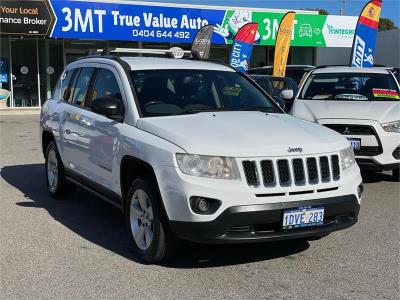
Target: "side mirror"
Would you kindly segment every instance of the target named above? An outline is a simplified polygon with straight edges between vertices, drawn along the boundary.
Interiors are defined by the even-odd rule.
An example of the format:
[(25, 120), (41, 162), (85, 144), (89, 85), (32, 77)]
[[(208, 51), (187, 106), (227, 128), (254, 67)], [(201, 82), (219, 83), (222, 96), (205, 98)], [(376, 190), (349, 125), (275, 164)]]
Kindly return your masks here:
[(294, 98), (294, 94), (293, 90), (283, 90), (281, 93), (281, 98), (285, 100), (292, 100)]
[(114, 98), (110, 97), (101, 97), (94, 100), (93, 100), (90, 107), (92, 111), (101, 115), (103, 115), (111, 119), (118, 120), (122, 120), (123, 118), (121, 111), (121, 105), (120, 107), (121, 100), (119, 99)]

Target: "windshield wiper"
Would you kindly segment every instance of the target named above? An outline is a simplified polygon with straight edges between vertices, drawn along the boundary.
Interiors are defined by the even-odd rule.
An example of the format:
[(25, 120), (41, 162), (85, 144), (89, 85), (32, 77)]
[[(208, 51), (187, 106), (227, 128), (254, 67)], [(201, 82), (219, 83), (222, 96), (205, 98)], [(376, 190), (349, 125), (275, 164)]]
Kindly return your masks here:
[(232, 109), (224, 108), (187, 108), (189, 109), (185, 109), (181, 112), (176, 114), (177, 115), (189, 114), (193, 114), (202, 112), (206, 112), (223, 111), (232, 111)]
[(273, 113), (278, 112), (275, 108), (271, 107), (252, 107), (248, 108), (243, 108), (235, 110), (237, 111), (257, 111), (269, 113)]

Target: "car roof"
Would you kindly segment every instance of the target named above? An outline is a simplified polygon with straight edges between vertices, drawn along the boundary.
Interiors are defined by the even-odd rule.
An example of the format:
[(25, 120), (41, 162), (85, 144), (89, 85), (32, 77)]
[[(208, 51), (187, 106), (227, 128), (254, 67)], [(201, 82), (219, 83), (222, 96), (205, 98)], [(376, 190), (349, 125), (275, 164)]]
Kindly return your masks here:
[(357, 68), (346, 66), (326, 66), (328, 67), (324, 67), (316, 68), (313, 72), (313, 74), (319, 74), (340, 73), (367, 73), (384, 74), (388, 74), (388, 69), (384, 67), (363, 68)]
[(138, 70), (146, 70), (169, 69), (192, 69), (221, 71), (236, 72), (231, 67), (218, 63), (209, 61), (205, 61), (185, 59), (162, 58), (158, 57), (121, 57), (121, 59), (128, 63), (131, 69), (135, 71)]
[[(287, 65), (286, 67), (287, 69), (306, 68), (315, 68), (315, 66), (309, 65)], [(264, 69), (270, 69), (274, 67), (272, 66), (265, 66), (261, 67), (252, 68), (249, 70)]]

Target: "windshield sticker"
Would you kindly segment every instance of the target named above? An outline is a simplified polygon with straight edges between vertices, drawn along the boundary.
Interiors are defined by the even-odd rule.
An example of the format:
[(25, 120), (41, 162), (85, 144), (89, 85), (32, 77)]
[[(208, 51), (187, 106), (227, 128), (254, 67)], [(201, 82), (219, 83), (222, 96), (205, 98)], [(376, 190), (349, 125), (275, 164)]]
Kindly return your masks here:
[(377, 98), (388, 98), (395, 99), (399, 100), (400, 98), (399, 94), (396, 90), (386, 89), (382, 89), (374, 88), (376, 89), (372, 89), (374, 97)]
[(364, 101), (368, 100), (368, 97), (364, 96), (365, 95), (355, 94), (340, 94), (335, 96), (335, 99), (351, 100), (355, 100)]
[(223, 90), (223, 94), (229, 96), (233, 96), (238, 97), (242, 90), (240, 87), (224, 87)]

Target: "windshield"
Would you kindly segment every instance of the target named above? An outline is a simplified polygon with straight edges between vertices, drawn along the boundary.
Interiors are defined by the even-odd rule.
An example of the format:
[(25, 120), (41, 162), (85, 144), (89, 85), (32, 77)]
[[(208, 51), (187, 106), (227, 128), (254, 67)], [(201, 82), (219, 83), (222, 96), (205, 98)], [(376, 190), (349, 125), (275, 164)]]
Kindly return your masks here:
[(341, 73), (339, 74), (313, 74), (309, 77), (302, 90), (301, 95), (301, 99), (320, 100), (334, 100), (357, 101), (399, 101), (400, 99), (398, 88), (393, 78), (390, 74), (363, 73)]
[(230, 111), (249, 110), (260, 110), (260, 111), (281, 113), (282, 112), (272, 100), (271, 100), (246, 78), (241, 74), (234, 72), (186, 69), (184, 70), (153, 70), (133, 71), (131, 72), (139, 104), (144, 117), (174, 115), (189, 113), (195, 113), (203, 111), (213, 111), (226, 110)]

